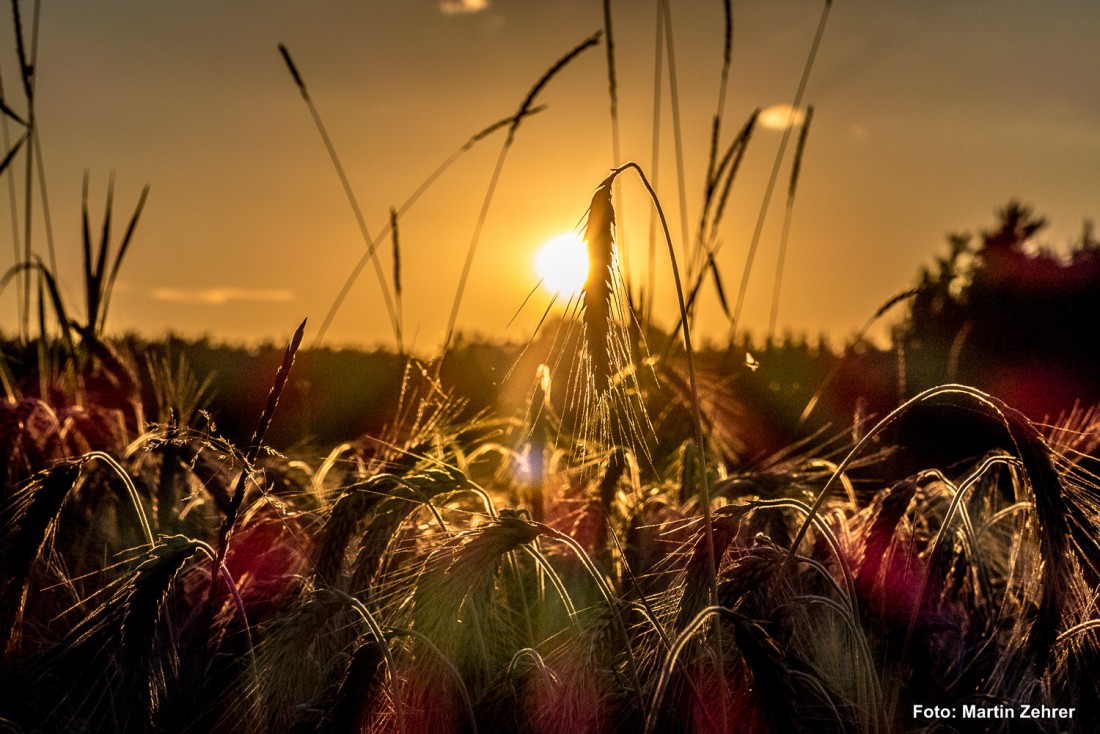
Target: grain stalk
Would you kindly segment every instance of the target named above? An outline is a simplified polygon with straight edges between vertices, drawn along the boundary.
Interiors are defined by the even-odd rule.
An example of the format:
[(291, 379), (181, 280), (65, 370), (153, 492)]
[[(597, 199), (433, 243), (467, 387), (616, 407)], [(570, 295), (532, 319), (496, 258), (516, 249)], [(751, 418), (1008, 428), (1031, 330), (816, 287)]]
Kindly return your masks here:
[(482, 204), (460, 276), (436, 370), (440, 369), (452, 340), (467, 281), (485, 221), (508, 153), (514, 141), (516, 133), (522, 121), (534, 106), (535, 99), (552, 78), (581, 53), (598, 43), (602, 33), (597, 32), (575, 47), (548, 69), (535, 84), (521, 103), (517, 112), (511, 119), (505, 140), (502, 146)]
[(307, 106), (340, 181), (342, 188), (351, 207), (364, 243), (367, 248), (367, 255), (373, 265), (398, 347), (401, 352), (401, 339), (400, 326), (391, 296), (376, 251), (377, 244), (371, 237), (360, 206), (329, 135), (305, 83), (292, 59), (288, 50), (283, 44), (279, 44), (278, 48), (299, 91)]
[(256, 460), (293, 365), (295, 356), (301, 342), (306, 324), (304, 319), (295, 332), (284, 354), (283, 360), (278, 370), (256, 430), (252, 436), (248, 450), (242, 461), (241, 472), (230, 500), (229, 506), (219, 532), (218, 543), (210, 574), (211, 581), (208, 605), (208, 615), (212, 629), (217, 610), (219, 597), (219, 586), (216, 582), (220, 567), (224, 563), (233, 530), (237, 522), (240, 509), (243, 502), (247, 482), (251, 475)]
[(740, 323), (740, 318), (755, 255), (763, 229), (764, 223), (785, 151), (795, 124), (794, 117), (801, 104), (805, 90), (820, 44), (832, 4), (832, 0), (826, 0), (802, 75), (788, 117), (765, 192), (748, 252), (729, 329), (729, 341), (733, 341), (736, 328)]
[[(704, 518), (708, 552), (708, 568), (712, 601), (717, 599), (717, 573), (711, 524), (710, 494), (705, 463), (705, 441), (692, 344), (683, 289), (672, 240), (664, 212), (656, 193), (639, 165), (631, 161), (615, 168), (597, 189), (597, 197), (609, 197), (606, 193), (611, 183), (624, 171), (634, 169), (649, 194), (660, 219), (666, 243), (676, 289), (688, 367), (696, 443), (701, 449), (699, 455)], [(608, 345), (590, 341), (588, 347), (590, 355), (601, 351), (607, 353)], [(613, 210), (608, 214), (613, 218)]]
[(784, 219), (777, 264), (767, 336), (767, 343), (772, 343), (775, 332), (784, 267), (796, 191), (805, 147), (814, 111), (813, 105), (809, 105), (801, 127), (800, 133), (792, 166)]
[[(607, 191), (610, 184), (623, 172), (630, 169), (635, 171), (646, 189), (657, 211), (665, 238), (679, 305), (686, 354), (687, 358), (696, 443), (700, 448), (699, 455), (704, 526), (707, 554), (707, 572), (711, 605), (717, 604), (718, 595), (717, 574), (717, 563), (713, 533), (711, 503), (705, 456), (705, 442), (692, 344), (683, 289), (671, 236), (663, 209), (655, 192), (640, 166), (631, 161), (613, 170), (597, 189), (598, 197), (600, 191)], [(724, 668), (721, 635), (715, 634), (715, 651), (720, 671)], [(609, 346), (589, 343), (589, 354), (599, 349), (606, 351)], [(724, 676), (719, 680), (724, 693), (725, 687)], [(726, 723), (723, 708), (723, 728)]]

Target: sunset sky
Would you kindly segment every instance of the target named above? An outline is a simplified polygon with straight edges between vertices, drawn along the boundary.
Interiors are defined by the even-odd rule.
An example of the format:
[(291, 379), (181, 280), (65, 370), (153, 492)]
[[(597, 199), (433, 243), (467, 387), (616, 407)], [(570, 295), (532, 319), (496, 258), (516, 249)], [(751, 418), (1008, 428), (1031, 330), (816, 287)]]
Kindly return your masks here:
[[(561, 55), (604, 25), (600, 1), (450, 0), (303, 3), (141, 2), (43, 2), (38, 45), (37, 110), (53, 231), (66, 295), (79, 305), (81, 178), (89, 172), (93, 229), (100, 220), (109, 178), (115, 175), (116, 238), (145, 183), (152, 190), (112, 303), (111, 330), (235, 340), (284, 339), (306, 315), (317, 328), (365, 246), (314, 124), (276, 48), (288, 46), (343, 162), (373, 236), (438, 165), (481, 128), (514, 112), (532, 85)], [(994, 211), (1015, 196), (1052, 220), (1044, 241), (1060, 249), (1100, 212), (1100, 6), (1090, 0), (890, 3), (836, 0), (803, 101), (816, 108), (793, 216), (779, 329), (842, 340), (856, 331), (884, 300), (914, 284), (919, 268), (944, 251), (945, 234), (992, 225)], [(552, 80), (537, 100), (548, 108), (520, 126), (487, 217), (458, 322), (460, 331), (524, 339), (548, 303), (538, 292), (509, 327), (509, 321), (535, 283), (534, 254), (544, 242), (581, 225), (593, 190), (615, 164), (632, 159), (651, 173), (656, 1), (612, 2), (619, 82), (622, 161), (613, 160), (605, 48), (589, 49)], [(400, 220), (405, 334), (418, 351), (433, 352), (443, 336), (461, 268), (504, 137), (500, 132), (462, 156)], [(727, 144), (754, 109), (791, 103), (824, 5), (803, 0), (734, 1), (734, 48), (722, 133)], [(718, 0), (673, 1), (672, 6), (689, 222), (695, 227), (721, 70), (723, 10)], [(719, 266), (730, 291), (736, 291), (782, 130), (762, 128), (751, 141), (720, 235)], [(393, 344), (374, 272), (363, 271), (325, 339), (334, 344)], [(767, 326), (792, 143), (768, 217), (747, 293), (743, 326), (761, 335)], [(656, 186), (680, 249), (680, 212), (666, 68)], [(635, 277), (643, 280), (649, 209), (640, 184), (628, 179), (622, 224)], [(9, 12), (0, 26), (0, 60), (5, 102), (24, 112)], [(9, 268), (14, 259), (8, 177), (0, 183), (0, 263)], [(674, 325), (674, 293), (666, 257), (658, 262), (658, 321)], [(710, 289), (701, 303), (701, 334), (724, 340), (728, 326)], [(0, 294), (0, 328), (11, 334), (17, 322), (14, 285)], [(40, 193), (35, 190), (35, 250), (46, 257)], [(21, 227), (23, 161), (19, 158), (15, 193)], [(388, 238), (380, 251), (389, 277), (392, 251)], [(22, 3), (29, 34), (31, 3)]]

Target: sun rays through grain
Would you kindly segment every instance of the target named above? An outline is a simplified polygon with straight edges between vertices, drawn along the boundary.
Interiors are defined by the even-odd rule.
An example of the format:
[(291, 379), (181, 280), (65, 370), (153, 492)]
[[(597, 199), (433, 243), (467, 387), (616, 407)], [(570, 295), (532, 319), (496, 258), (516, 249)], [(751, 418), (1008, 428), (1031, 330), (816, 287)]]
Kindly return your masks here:
[[(677, 78), (671, 2), (657, 2), (654, 101), (652, 162), (616, 160), (637, 145), (632, 38), (644, 13), (615, 15), (609, 0), (588, 9), (604, 26), (543, 69), (515, 109), (454, 150), (404, 201), (353, 193), (354, 158), (341, 159), (313, 100), (361, 93), (320, 74), (312, 91), (286, 47), (267, 45), (267, 59), (305, 102), (323, 146), (322, 168), (361, 246), (350, 271), (316, 275), (317, 253), (296, 254), (294, 280), (263, 279), (258, 264), (198, 285), (180, 269), (147, 282), (119, 278), (147, 200), (144, 189), (113, 247), (113, 179), (93, 231), (86, 176), (75, 234), (76, 296), (66, 281), (65, 249), (54, 252), (35, 114), (37, 21), (13, 2), (15, 84), (0, 92), (1, 173), (9, 176), (15, 263), (0, 275), (0, 290), (12, 283), (18, 334), (0, 345), (0, 729), (23, 732), (188, 732), (397, 734), (615, 732), (882, 734), (940, 729), (1015, 731), (1003, 711), (1045, 711), (1035, 730), (1087, 732), (1100, 714), (1100, 417), (1084, 401), (1041, 423), (982, 387), (924, 380), (941, 357), (944, 375), (959, 374), (996, 329), (973, 309), (1015, 267), (1052, 285), (1100, 267), (1091, 229), (1064, 262), (1031, 247), (1044, 221), (1015, 203), (976, 248), (960, 235), (935, 270), (879, 307), (843, 352), (776, 335), (796, 191), (812, 168), (806, 143), (815, 105), (801, 106), (831, 4), (826, 1), (792, 105), (758, 106), (732, 131), (726, 107), (749, 91), (734, 65), (734, 3), (714, 4), (707, 23), (677, 15), (680, 42), (722, 51), (715, 108), (694, 140), (687, 132), (697, 83)], [(283, 344), (236, 347), (168, 335), (159, 341), (106, 332), (111, 296), (167, 311), (235, 314), (317, 306), (309, 278), (342, 283), (319, 330), (323, 336), (369, 261), (378, 303), (354, 316), (394, 333), (390, 349), (303, 348), (305, 320)], [(732, 330), (745, 312), (746, 285), (779, 167), (791, 168), (765, 345), (747, 335), (708, 345), (705, 313)], [(607, 110), (577, 91), (592, 83), (610, 101), (611, 153), (576, 137), (552, 154), (585, 156), (568, 186), (537, 165), (534, 177), (559, 189), (566, 204), (508, 179), (553, 125), (585, 125), (581, 105)], [(439, 44), (457, 27), (495, 53), (522, 38), (523, 4), (448, 0), (419, 8), (420, 33)], [(480, 289), (495, 303), (494, 319), (531, 308), (538, 325), (512, 345), (474, 336), (462, 300)], [(412, 209), (459, 159), (489, 179), (473, 187), (469, 222), (454, 217), (444, 196)], [(761, 209), (745, 213), (737, 191), (760, 138), (780, 142)], [(671, 94), (676, 180), (657, 196), (662, 88)], [(416, 349), (426, 285), (444, 340), (431, 355)], [(625, 230), (648, 218), (652, 236), (647, 272), (629, 260)], [(867, 341), (870, 328), (904, 306), (894, 353)], [(729, 292), (724, 244), (749, 248), (739, 291)], [(574, 230), (529, 248), (534, 237), (565, 230), (534, 219), (561, 209)], [(392, 146), (371, 120), (357, 129), (365, 150)], [(1051, 384), (1059, 366), (1047, 341), (1036, 372)], [(689, 197), (687, 155), (701, 154), (698, 199)], [(464, 156), (495, 132), (504, 136), (495, 157)], [(558, 23), (574, 32), (580, 9), (539, 28), (551, 43)], [(463, 113), (426, 111), (434, 135)], [(947, 339), (919, 321), (959, 317)], [(373, 100), (372, 115), (396, 108), (405, 91)], [(605, 63), (585, 66), (581, 56), (603, 39)], [(1024, 332), (1025, 307), (994, 314)], [(423, 218), (446, 221), (446, 235), (424, 237)], [(824, 104), (814, 134), (836, 135)], [(741, 243), (733, 231), (755, 219), (757, 231)], [(1086, 349), (1085, 324), (1073, 321), (1073, 340)], [(794, 130), (800, 133), (791, 162), (783, 151)], [(503, 215), (523, 205), (522, 227)], [(457, 93), (477, 98), (467, 77)], [(40, 219), (48, 241), (36, 252)], [(790, 248), (793, 265), (810, 249)]]

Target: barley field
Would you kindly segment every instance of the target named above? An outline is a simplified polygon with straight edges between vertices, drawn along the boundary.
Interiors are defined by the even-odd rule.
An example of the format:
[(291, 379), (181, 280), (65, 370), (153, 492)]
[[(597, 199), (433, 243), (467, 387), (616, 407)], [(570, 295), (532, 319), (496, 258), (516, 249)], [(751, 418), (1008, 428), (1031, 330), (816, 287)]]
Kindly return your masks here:
[[(571, 732), (1089, 732), (1100, 716), (1100, 418), (1095, 380), (1080, 379), (1067, 403), (1014, 405), (988, 339), (1010, 302), (1023, 314), (1075, 307), (1091, 291), (1010, 289), (1010, 265), (1089, 280), (1098, 245), (1088, 230), (1067, 264), (1023, 247), (1045, 222), (1014, 201), (978, 243), (962, 241), (911, 289), (901, 284), (842, 350), (778, 337), (777, 317), (791, 214), (814, 111), (802, 97), (832, 6), (825, 2), (793, 104), (802, 122), (787, 126), (767, 194), (788, 159), (787, 212), (768, 325), (742, 323), (756, 237), (738, 288), (723, 279), (717, 256), (731, 188), (758, 121), (759, 109), (731, 135), (720, 104), (712, 125), (697, 229), (686, 240), (673, 230), (646, 165), (619, 161), (586, 193), (579, 286), (561, 286), (532, 333), (506, 348), (463, 335), (458, 318), (484, 224), (509, 152), (555, 79), (586, 55), (605, 54), (612, 120), (617, 98), (611, 3), (603, 2), (605, 26), (549, 62), (512, 114), (476, 133), (423, 186), (474, 146), (501, 146), (451, 302), (439, 309), (446, 337), (430, 354), (413, 349), (404, 319), (403, 218), (419, 192), (373, 237), (292, 48), (270, 48), (308, 112), (363, 235), (363, 256), (328, 312), (302, 321), (285, 347), (243, 351), (111, 332), (107, 320), (119, 273), (140, 243), (146, 192), (122, 205), (110, 194), (98, 221), (85, 178), (75, 287), (31, 234), (40, 203), (29, 24), (13, 1), (20, 74), (9, 78), (0, 111), (16, 133), (0, 166), (27, 227), (2, 286), (17, 293), (17, 332), (0, 343), (0, 732), (393, 732)], [(393, 345), (371, 357), (338, 355), (320, 342), (356, 277), (370, 266), (384, 295)], [(619, 260), (621, 187), (631, 187), (652, 213), (648, 271), (662, 273), (676, 306), (665, 310)], [(704, 294), (730, 327), (727, 340), (702, 339), (695, 329)], [(731, 2), (714, 10), (727, 35), (720, 97), (730, 76)], [(1045, 345), (1046, 366), (1076, 370), (1083, 357)], [(867, 333), (901, 312), (888, 347), (874, 345)], [(979, 295), (1001, 293), (985, 313)]]

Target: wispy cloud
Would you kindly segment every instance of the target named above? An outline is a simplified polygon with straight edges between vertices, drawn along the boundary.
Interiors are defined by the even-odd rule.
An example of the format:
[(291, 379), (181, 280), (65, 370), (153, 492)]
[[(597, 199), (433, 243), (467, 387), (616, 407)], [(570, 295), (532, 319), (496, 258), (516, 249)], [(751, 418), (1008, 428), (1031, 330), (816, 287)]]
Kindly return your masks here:
[(767, 129), (776, 130), (784, 130), (787, 126), (798, 127), (805, 121), (805, 111), (795, 109), (789, 104), (784, 103), (770, 106), (762, 110), (758, 119), (760, 125)]
[(487, 9), (488, 5), (488, 0), (441, 0), (439, 6), (442, 13), (446, 15), (453, 15), (475, 13)]
[(288, 302), (296, 299), (296, 294), (288, 289), (255, 289), (232, 287), (222, 287), (218, 288), (193, 289), (181, 288), (155, 288), (150, 291), (151, 298), (163, 302), (196, 305), (223, 306), (231, 302)]

